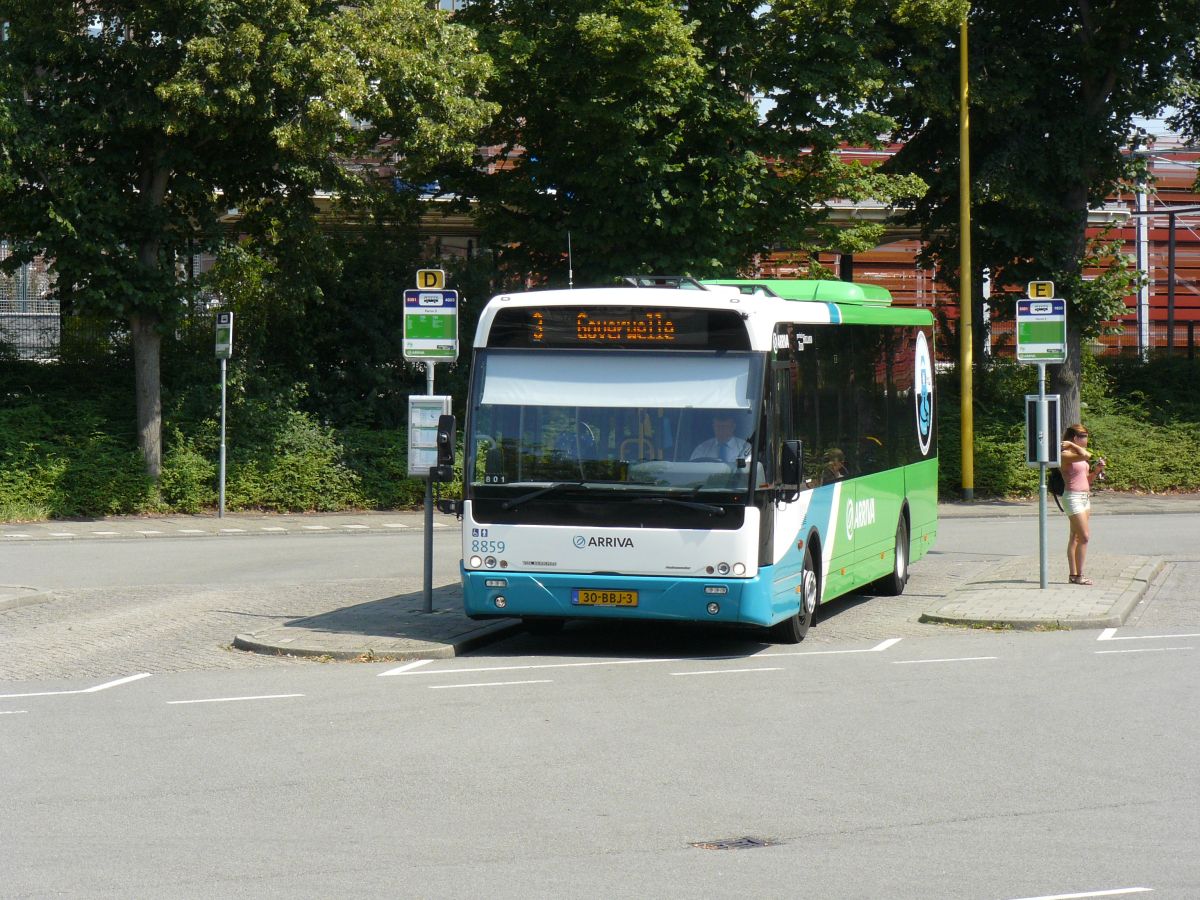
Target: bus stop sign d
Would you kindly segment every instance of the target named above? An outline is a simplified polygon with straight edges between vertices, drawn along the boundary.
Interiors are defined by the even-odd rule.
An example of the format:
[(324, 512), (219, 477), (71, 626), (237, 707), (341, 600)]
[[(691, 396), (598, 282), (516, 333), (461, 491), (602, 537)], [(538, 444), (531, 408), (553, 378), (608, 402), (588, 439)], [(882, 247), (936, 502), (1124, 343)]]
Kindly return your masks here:
[(456, 360), (458, 355), (458, 292), (451, 290), (433, 290), (409, 289), (404, 292), (403, 354), (406, 360), (420, 360), (432, 362)]
[[(1024, 363), (1063, 363), (1066, 358), (1066, 300), (1052, 297), (1048, 299), (1037, 299), (1031, 298), (1018, 300), (1016, 313), (1017, 361)], [(1035, 282), (1030, 285), (1031, 292), (1038, 285), (1049, 283)]]

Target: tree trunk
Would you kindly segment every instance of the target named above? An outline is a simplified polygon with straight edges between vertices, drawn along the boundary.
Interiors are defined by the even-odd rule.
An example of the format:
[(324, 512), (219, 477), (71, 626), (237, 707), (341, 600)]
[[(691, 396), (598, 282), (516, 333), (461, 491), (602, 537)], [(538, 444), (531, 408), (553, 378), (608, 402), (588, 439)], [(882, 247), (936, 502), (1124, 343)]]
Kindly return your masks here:
[(161, 401), (160, 368), (161, 335), (158, 329), (160, 317), (152, 314), (138, 313), (131, 316), (130, 322), (133, 342), (138, 440), (138, 445), (145, 462), (147, 474), (157, 481), (161, 472), (162, 449), (161, 432)]
[[(1050, 393), (1060, 394), (1060, 407), (1063, 427), (1081, 421), (1081, 397), (1082, 345), (1079, 312), (1073, 305), (1071, 297), (1066, 297), (1067, 327), (1066, 359), (1063, 364), (1049, 367)], [(1081, 180), (1065, 193), (1064, 208), (1077, 212), (1076, 226), (1065, 235), (1066, 251), (1062, 257), (1064, 266), (1073, 266), (1075, 274), (1081, 272), (1087, 246), (1088, 181)]]

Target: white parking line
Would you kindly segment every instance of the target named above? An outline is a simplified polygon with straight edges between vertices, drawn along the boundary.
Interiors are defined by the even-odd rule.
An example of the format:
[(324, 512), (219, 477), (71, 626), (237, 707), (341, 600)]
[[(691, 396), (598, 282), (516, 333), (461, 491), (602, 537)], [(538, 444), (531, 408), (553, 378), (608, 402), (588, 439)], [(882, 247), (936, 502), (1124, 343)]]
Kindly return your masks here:
[(184, 534), (207, 534), (206, 530), (198, 529), (179, 529), (177, 533)]
[(299, 693), (292, 694), (268, 695), (233, 697), (186, 700), (167, 701), (168, 705), (233, 702), (301, 697), (306, 695)]
[(930, 659), (917, 659), (911, 660), (893, 661), (892, 664), (907, 664), (934, 663), (968, 661), (993, 660), (999, 658), (994, 656), (984, 656), (982, 657), (948, 658)]
[(116, 536), (120, 534), (120, 532), (114, 531), (101, 531), (97, 530), (90, 533), (100, 536)]
[(1145, 887), (1126, 888), (1088, 892), (1048, 895), (1034, 897), (1020, 898), (1020, 900), (1076, 900), (1080, 898), (1105, 897), (1148, 892), (1153, 892), (1153, 889)]
[(139, 530), (137, 533), (145, 535), (152, 535), (163, 534), (164, 532), (157, 530)]
[(1093, 651), (1095, 655), (1112, 654), (1143, 653), (1148, 652), (1185, 651), (1193, 650), (1196, 648), (1188, 646), (1189, 647), (1166, 647), (1144, 648), (1134, 648), (1123, 650)]
[(672, 672), (671, 675), (676, 676), (707, 675), (741, 673), (744, 672), (758, 672), (781, 671), (783, 667), (763, 667), (761, 668), (750, 668), (696, 671), (686, 672)]
[(11, 714), (26, 714), (28, 710), (9, 710), (5, 711), (0, 711), (0, 715)]
[(427, 686), (431, 689), (448, 689), (463, 688), (486, 687), (547, 683), (552, 683), (552, 680), (527, 680), (525, 681), (518, 681), (479, 683), (452, 685), (443, 685)]
[[(877, 652), (884, 650), (898, 642), (900, 638), (886, 639), (873, 648), (846, 650), (831, 650), (785, 653), (761, 653), (750, 657), (744, 656), (721, 656), (682, 658), (650, 658), (561, 663), (547, 663), (500, 666), (485, 666), (457, 669), (440, 669), (408, 673), (414, 675), (444, 675), (480, 672), (509, 671), (564, 668), (575, 668), (673, 663), (701, 661), (754, 660), (769, 658), (859, 654)], [(398, 674), (400, 670), (389, 670), (386, 674)]]
[(1165, 640), (1181, 638), (1200, 637), (1200, 633), (1188, 633), (1169, 635), (1128, 635), (1116, 636), (1116, 628), (1108, 628), (1103, 630), (1097, 638), (1098, 641), (1131, 640)]
[(420, 659), (405, 664), (396, 668), (381, 673), (376, 677), (382, 677), (400, 674), (428, 664), (434, 660), (428, 659)]
[(391, 523), (385, 523), (383, 527), (390, 528), (406, 528), (411, 527), (407, 524)]
[(12, 694), (0, 695), (0, 699), (10, 699), (28, 697), (67, 695), (93, 693), (145, 678), (150, 677), (150, 673), (140, 673), (121, 678), (85, 689), (61, 691), (38, 692), (19, 694)]
[(235, 528), (223, 528), (219, 530), (222, 533), (245, 533), (247, 529)]
[(76, 535), (72, 532), (52, 532), (49, 536), (58, 537), (73, 537)]
[(361, 524), (349, 524), (347, 523), (343, 525), (344, 528), (353, 529), (369, 529), (369, 526)]
[(24, 533), (4, 533), (4, 537), (11, 538), (31, 538), (32, 535)]
[(260, 530), (266, 532), (277, 532), (286, 533), (287, 528), (279, 527), (261, 527)]

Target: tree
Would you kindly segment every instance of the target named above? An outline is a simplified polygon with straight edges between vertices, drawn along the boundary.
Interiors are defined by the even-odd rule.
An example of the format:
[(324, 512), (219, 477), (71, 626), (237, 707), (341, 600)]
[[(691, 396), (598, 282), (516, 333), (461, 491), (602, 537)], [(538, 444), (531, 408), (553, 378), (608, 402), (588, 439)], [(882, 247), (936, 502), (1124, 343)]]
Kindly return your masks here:
[[(1196, 59), (1196, 26), (1200, 13), (1196, 0), (1054, 0), (1008, 0), (970, 7), (972, 261), (978, 268), (989, 267), (1003, 284), (1049, 278), (1069, 302), (1067, 362), (1051, 368), (1052, 390), (1062, 395), (1065, 421), (1080, 420), (1081, 341), (1099, 334), (1104, 322), (1124, 311), (1123, 297), (1134, 283), (1127, 262), (1102, 242), (1088, 246), (1087, 211), (1097, 207), (1120, 185), (1133, 185), (1145, 173), (1142, 161), (1134, 153), (1147, 139), (1136, 118), (1156, 115), (1175, 95)], [(900, 123), (895, 135), (905, 143), (888, 168), (920, 175), (931, 189), (913, 208), (912, 217), (922, 228), (928, 255), (949, 282), (959, 268), (958, 192), (958, 54), (956, 29), (945, 29), (938, 40), (899, 40), (905, 51), (891, 59), (919, 76), (900, 83), (880, 106)], [(1085, 269), (1099, 261), (1106, 271), (1104, 279), (1084, 279)]]
[(220, 220), (233, 207), (242, 214), (239, 229), (264, 235), (276, 245), (294, 244), (313, 231), (315, 193), (325, 190), (350, 203), (381, 188), (377, 174), (383, 140), (398, 150), (391, 161), (398, 177), (423, 181), (432, 167), (450, 158), (468, 158), (491, 108), (479, 98), (491, 64), (477, 51), (471, 34), (419, 0), (368, 0), (351, 4), (310, 0), (172, 0), (166, 3), (6, 0), (1, 12), (7, 37), (0, 45), (0, 126), (4, 139), (0, 165), (0, 231), (15, 244), (10, 267), (43, 253), (51, 258), (63, 304), (128, 322), (134, 354), (138, 440), (149, 473), (157, 478), (161, 460), (160, 349), (182, 309), (187, 286), (178, 276), (178, 258), (189, 249), (217, 246), (226, 232)]

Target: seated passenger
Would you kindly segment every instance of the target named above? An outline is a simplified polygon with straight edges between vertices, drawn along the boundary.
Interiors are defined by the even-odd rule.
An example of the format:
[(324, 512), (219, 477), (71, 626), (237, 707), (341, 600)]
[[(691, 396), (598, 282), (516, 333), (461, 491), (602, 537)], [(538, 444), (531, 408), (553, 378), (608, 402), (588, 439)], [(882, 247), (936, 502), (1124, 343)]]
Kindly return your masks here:
[(844, 460), (844, 453), (840, 448), (832, 447), (827, 450), (825, 456), (825, 465), (821, 475), (821, 484), (827, 484), (847, 478), (850, 474)]

